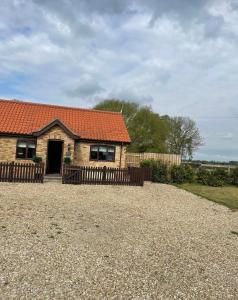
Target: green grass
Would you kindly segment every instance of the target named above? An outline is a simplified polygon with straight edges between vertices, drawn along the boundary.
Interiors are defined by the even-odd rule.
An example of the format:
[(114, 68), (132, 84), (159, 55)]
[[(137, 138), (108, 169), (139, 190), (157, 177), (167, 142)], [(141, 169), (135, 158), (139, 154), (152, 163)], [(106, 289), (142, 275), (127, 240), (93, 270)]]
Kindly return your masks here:
[(232, 209), (238, 210), (238, 188), (234, 186), (214, 187), (197, 184), (192, 184), (186, 183), (188, 184), (181, 184), (176, 186), (190, 192), (207, 199), (214, 202), (225, 205), (226, 206)]

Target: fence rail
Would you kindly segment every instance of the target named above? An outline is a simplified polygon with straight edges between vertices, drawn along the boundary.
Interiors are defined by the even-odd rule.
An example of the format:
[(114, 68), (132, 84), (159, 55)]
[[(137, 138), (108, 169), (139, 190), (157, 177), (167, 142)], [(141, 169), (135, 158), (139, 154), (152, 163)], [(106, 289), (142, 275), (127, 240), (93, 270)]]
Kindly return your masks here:
[(181, 164), (181, 157), (180, 155), (172, 154), (153, 153), (152, 153), (127, 153), (126, 156), (126, 165), (127, 167), (132, 166), (139, 167), (142, 160), (152, 159), (155, 160), (159, 160), (165, 163), (179, 165)]
[(11, 162), (11, 163), (4, 162), (0, 162), (0, 182), (14, 182), (35, 183), (43, 183), (44, 177), (44, 164), (33, 164), (29, 163), (29, 164)]
[(90, 167), (68, 166), (64, 165), (63, 169), (62, 182), (64, 184), (93, 184), (100, 185), (98, 184), (113, 185), (124, 185), (139, 186), (143, 186), (144, 182), (144, 176), (142, 168), (119, 169), (121, 168), (108, 168), (104, 167), (102, 168)]
[(152, 168), (150, 167), (142, 167), (142, 169), (144, 181), (152, 181)]

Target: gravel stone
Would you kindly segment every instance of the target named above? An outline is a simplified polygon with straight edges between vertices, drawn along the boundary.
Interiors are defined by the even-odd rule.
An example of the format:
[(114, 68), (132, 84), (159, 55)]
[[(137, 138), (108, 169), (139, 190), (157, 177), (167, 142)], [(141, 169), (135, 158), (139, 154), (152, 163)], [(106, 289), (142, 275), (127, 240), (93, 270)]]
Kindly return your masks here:
[(0, 299), (156, 299), (238, 299), (238, 235), (231, 232), (238, 232), (238, 212), (232, 211), (225, 207), (206, 200), (187, 192), (168, 185), (146, 183), (144, 187), (67, 185), (51, 182), (43, 184), (20, 184), (0, 183)]

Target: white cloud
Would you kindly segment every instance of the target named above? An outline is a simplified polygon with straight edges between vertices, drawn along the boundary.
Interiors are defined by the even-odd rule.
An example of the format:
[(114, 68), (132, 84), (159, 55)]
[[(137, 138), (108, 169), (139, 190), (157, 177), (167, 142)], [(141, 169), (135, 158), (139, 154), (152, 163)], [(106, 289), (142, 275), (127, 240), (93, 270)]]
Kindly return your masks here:
[[(164, 1), (95, 0), (69, 1), (57, 0), (32, 0), (24, 1), (2, 0), (0, 4), (0, 95), (12, 98), (22, 98), (82, 106), (90, 106), (100, 99), (107, 98), (123, 98), (149, 105), (162, 114), (187, 115), (196, 119), (202, 132), (206, 137), (206, 146), (202, 149), (208, 157), (219, 154), (220, 149), (230, 157), (236, 156), (233, 149), (238, 148), (238, 139), (236, 131), (238, 111), (237, 104), (238, 60), (237, 56), (238, 46), (238, 11), (231, 0), (203, 1), (170, 0)], [(225, 146), (220, 148), (226, 135)], [(215, 131), (222, 133), (216, 136)]]

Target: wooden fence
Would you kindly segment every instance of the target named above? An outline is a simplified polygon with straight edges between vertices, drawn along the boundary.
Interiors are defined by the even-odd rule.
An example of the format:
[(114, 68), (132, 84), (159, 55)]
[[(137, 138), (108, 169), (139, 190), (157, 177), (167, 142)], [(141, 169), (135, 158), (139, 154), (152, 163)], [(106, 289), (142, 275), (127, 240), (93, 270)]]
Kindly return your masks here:
[(93, 184), (100, 185), (98, 184), (113, 185), (124, 185), (139, 186), (143, 186), (144, 182), (144, 176), (142, 168), (131, 168), (127, 169), (113, 168), (108, 168), (104, 167), (102, 168), (90, 167), (68, 166), (64, 165), (63, 169), (62, 180), (62, 184)]
[(152, 168), (150, 167), (143, 167), (142, 170), (144, 181), (152, 181)]
[(180, 155), (172, 154), (151, 153), (126, 153), (126, 165), (127, 167), (131, 166), (138, 167), (140, 166), (140, 162), (143, 160), (151, 159), (155, 160), (159, 160), (165, 163), (179, 165), (181, 164), (181, 157)]
[(44, 177), (44, 164), (33, 164), (29, 163), (29, 164), (11, 162), (11, 163), (0, 162), (0, 182), (14, 182), (35, 183), (43, 183)]

